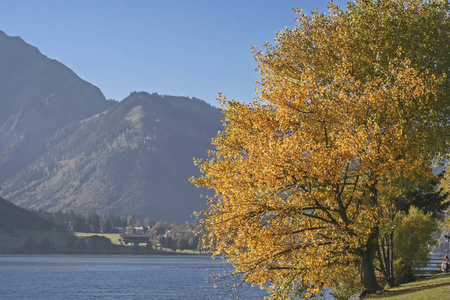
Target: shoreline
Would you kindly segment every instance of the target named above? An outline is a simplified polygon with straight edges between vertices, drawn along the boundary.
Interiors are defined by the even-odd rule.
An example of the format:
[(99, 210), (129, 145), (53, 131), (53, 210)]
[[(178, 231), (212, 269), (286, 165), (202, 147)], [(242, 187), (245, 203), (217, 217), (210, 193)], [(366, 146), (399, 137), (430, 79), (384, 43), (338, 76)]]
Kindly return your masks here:
[(81, 234), (75, 232), (54, 230), (48, 231), (22, 230), (17, 230), (13, 233), (0, 230), (0, 255), (54, 255), (58, 254), (75, 255), (81, 254), (120, 255), (144, 255), (142, 256), (157, 255), (208, 255), (208, 252), (196, 250), (182, 249), (173, 250), (169, 248), (164, 248), (153, 240), (151, 248), (142, 243), (138, 246), (130, 244), (128, 245), (121, 244), (114, 238), (111, 239), (111, 243), (106, 243), (102, 244), (98, 243), (90, 245), (86, 244), (83, 240), (85, 235), (98, 235), (109, 236), (110, 234), (83, 233)]
[(0, 255), (22, 256), (25, 255), (40, 255), (44, 256), (49, 255), (112, 255), (135, 256), (152, 256), (156, 255), (167, 256), (179, 255), (182, 256), (211, 256), (211, 254), (198, 252), (191, 252), (155, 250), (146, 250), (144, 246), (137, 249), (130, 246), (113, 246), (116, 247), (121, 247), (115, 251), (112, 249), (92, 249), (92, 251), (86, 250), (72, 251), (66, 250), (44, 251), (37, 251), (17, 249), (10, 250), (4, 251), (0, 251)]

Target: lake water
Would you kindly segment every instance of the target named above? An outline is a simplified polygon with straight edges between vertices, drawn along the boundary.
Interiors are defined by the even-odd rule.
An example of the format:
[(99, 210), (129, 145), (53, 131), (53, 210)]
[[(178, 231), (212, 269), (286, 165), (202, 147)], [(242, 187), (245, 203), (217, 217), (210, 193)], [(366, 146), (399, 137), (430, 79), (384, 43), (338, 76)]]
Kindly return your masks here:
[[(159, 299), (163, 300), (174, 299), (235, 299), (222, 288), (214, 288), (210, 275), (214, 273), (223, 273), (230, 270), (229, 265), (224, 265), (220, 259), (213, 260), (207, 256), (71, 256), (67, 255), (49, 256), (12, 256), (2, 255), (0, 259), (0, 299), (30, 300), (75, 299)], [(256, 287), (242, 291), (241, 299), (263, 299), (266, 292)]]

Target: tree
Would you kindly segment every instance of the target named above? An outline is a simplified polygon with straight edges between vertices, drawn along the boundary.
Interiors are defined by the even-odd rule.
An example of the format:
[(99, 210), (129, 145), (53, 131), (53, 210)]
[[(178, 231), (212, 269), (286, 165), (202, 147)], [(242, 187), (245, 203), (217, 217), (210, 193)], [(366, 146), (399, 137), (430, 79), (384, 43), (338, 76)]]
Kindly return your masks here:
[(35, 241), (34, 238), (30, 237), (25, 241), (23, 246), (22, 247), (23, 249), (28, 250), (34, 250), (38, 249), (39, 245), (39, 242)]
[(143, 226), (148, 229), (149, 228), (155, 225), (155, 221), (152, 220), (148, 217), (146, 217), (143, 222)]
[(429, 247), (435, 244), (436, 240), (433, 234), (437, 230), (436, 220), (432, 218), (432, 212), (425, 213), (412, 205), (407, 213), (401, 211), (395, 218), (394, 244), (395, 248), (394, 254), (396, 279), (398, 283), (406, 282), (414, 279), (413, 271), (415, 267), (426, 267), (428, 259)]
[(111, 220), (105, 216), (104, 220), (102, 222), (102, 228), (101, 232), (108, 233), (112, 233), (113, 229)]
[(199, 241), (199, 237), (200, 236), (196, 235), (192, 237), (191, 237), (188, 242), (189, 244), (189, 248), (192, 249), (198, 249)]
[(179, 237), (176, 243), (176, 248), (179, 249), (190, 249), (189, 239), (186, 238), (181, 236), (182, 237)]
[(206, 232), (204, 241), (216, 255), (220, 255), (234, 266), (235, 274), (240, 274), (244, 281), (262, 286), (270, 283), (269, 291), (275, 298), (308, 297), (354, 273), (355, 267), (360, 276), (361, 294), (371, 293), (380, 289), (375, 273), (374, 262), (380, 236), (387, 234), (392, 220), (387, 212), (393, 207), (392, 199), (401, 195), (400, 181), (415, 182), (417, 175), (430, 176), (431, 160), (446, 148), (448, 123), (448, 84), (446, 74), (448, 67), (448, 1), (390, 0), (358, 0), (348, 5), (346, 13), (331, 3), (328, 15), (314, 12), (309, 17), (298, 10), (297, 27), (276, 34), (275, 45), (267, 44), (265, 53), (255, 50), (261, 78), (258, 84), (259, 96), (249, 105), (221, 97), (224, 128), (212, 142), (216, 148), (207, 159), (195, 160), (204, 176), (192, 179), (198, 186), (214, 189), (215, 195), (208, 199), (208, 207), (199, 220)]
[(127, 226), (135, 226), (136, 220), (135, 216), (133, 215), (129, 215), (127, 218)]
[(148, 251), (152, 251), (153, 250), (153, 246), (151, 241), (148, 241), (146, 244), (146, 250)]
[(86, 220), (89, 227), (90, 232), (97, 233), (99, 233), (101, 230), (101, 224), (100, 217), (98, 214), (92, 213), (90, 213), (86, 215)]
[(171, 225), (166, 222), (160, 221), (161, 222), (157, 222), (152, 228), (151, 231), (154, 237), (155, 236), (162, 235), (166, 233), (166, 231), (170, 229), (171, 227)]
[[(400, 196), (392, 199), (393, 207), (384, 212), (392, 222), (386, 224), (382, 230), (385, 234), (380, 236), (378, 253), (376, 257), (378, 261), (380, 270), (386, 282), (389, 286), (394, 286), (400, 282), (404, 282), (407, 277), (403, 276), (404, 274), (398, 272), (398, 270), (394, 270), (394, 253), (397, 253), (396, 249), (398, 243), (402, 243), (402, 239), (394, 238), (397, 234), (399, 224), (396, 220), (414, 208), (414, 212), (418, 209), (426, 214), (427, 218), (431, 218), (436, 221), (442, 219), (442, 214), (448, 204), (442, 202), (446, 196), (438, 185), (440, 176), (442, 175), (425, 178), (417, 178), (415, 183), (405, 182), (400, 185), (402, 191)], [(410, 275), (414, 275), (411, 265), (404, 264), (404, 270), (409, 272)], [(394, 271), (399, 275), (404, 278), (395, 278)], [(415, 252), (417, 250), (413, 247), (407, 251)], [(411, 225), (410, 231), (416, 231), (415, 227)], [(393, 227), (395, 232), (391, 231)], [(397, 266), (399, 261), (397, 258)], [(410, 276), (411, 280), (414, 277)]]
[(433, 176), (430, 178), (425, 178), (413, 186), (408, 184), (405, 186), (405, 190), (402, 195), (394, 200), (396, 207), (401, 211), (408, 212), (411, 206), (418, 208), (425, 213), (431, 213), (433, 218), (439, 219), (445, 211), (448, 205), (445, 201), (447, 194), (439, 184), (439, 180), (444, 176), (442, 174), (437, 176)]
[(50, 252), (50, 251), (55, 249), (55, 245), (47, 238), (43, 238), (41, 241), (41, 243), (39, 245), (39, 249), (42, 251), (46, 252)]
[(450, 163), (447, 163), (446, 168), (446, 172), (445, 170), (444, 175), (441, 179), (441, 185), (444, 199), (442, 200), (442, 204), (446, 206), (446, 209), (444, 213), (444, 218), (442, 226), (442, 231), (444, 235), (448, 235), (450, 231), (450, 205), (449, 207), (450, 201)]

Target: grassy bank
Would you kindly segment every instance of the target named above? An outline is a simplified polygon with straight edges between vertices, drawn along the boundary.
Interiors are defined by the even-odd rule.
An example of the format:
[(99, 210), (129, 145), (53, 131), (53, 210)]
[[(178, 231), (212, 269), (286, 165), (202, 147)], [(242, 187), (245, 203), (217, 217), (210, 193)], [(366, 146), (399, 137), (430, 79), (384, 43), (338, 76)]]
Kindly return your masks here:
[[(13, 233), (0, 230), (0, 254), (87, 254), (109, 254), (130, 255), (175, 254), (199, 254), (199, 251), (187, 250), (178, 250), (174, 251), (170, 249), (161, 247), (160, 245), (153, 243), (153, 249), (147, 249), (145, 244), (140, 244), (138, 248), (131, 244), (125, 245), (120, 242), (120, 234), (105, 234), (87, 233), (52, 230), (45, 231), (37, 230), (15, 230)], [(103, 236), (111, 240), (112, 245), (106, 247), (98, 246), (86, 246), (83, 241), (83, 237), (95, 235)]]
[(47, 240), (51, 242), (55, 249), (62, 249), (65, 247), (67, 238), (71, 236), (71, 233), (66, 231), (54, 231), (50, 230), (46, 231), (36, 230), (14, 230), (13, 233), (0, 230), (0, 253), (16, 253), (22, 251), (24, 246), (27, 242), (32, 240), (38, 243), (42, 242), (43, 240)]
[(75, 236), (82, 238), (89, 236), (96, 235), (105, 237), (111, 240), (112, 244), (115, 245), (121, 245), (120, 240), (120, 234), (114, 233), (110, 233), (106, 234), (102, 233), (90, 233), (78, 232), (74, 232)]
[[(133, 244), (131, 244), (125, 245), (120, 242), (120, 234), (115, 234), (113, 233), (109, 234), (97, 233), (88, 233), (76, 232), (74, 233), (77, 237), (82, 238), (87, 236), (96, 235), (103, 236), (111, 240), (112, 244), (118, 246), (125, 247), (123, 248), (128, 248), (133, 247)], [(152, 241), (153, 246), (155, 252), (167, 254), (168, 253), (173, 254), (171, 253), (184, 254), (200, 254), (199, 251), (194, 250), (182, 249), (178, 249), (175, 251), (171, 250), (173, 249), (165, 248), (163, 247), (154, 241)], [(144, 246), (142, 243), (140, 248), (144, 248), (145, 244)]]
[(388, 289), (376, 295), (367, 298), (370, 299), (378, 299), (401, 300), (405, 300), (409, 299), (420, 300), (446, 299), (450, 299), (450, 273), (442, 273), (428, 278), (420, 279), (414, 282), (409, 283), (400, 285), (400, 286)]

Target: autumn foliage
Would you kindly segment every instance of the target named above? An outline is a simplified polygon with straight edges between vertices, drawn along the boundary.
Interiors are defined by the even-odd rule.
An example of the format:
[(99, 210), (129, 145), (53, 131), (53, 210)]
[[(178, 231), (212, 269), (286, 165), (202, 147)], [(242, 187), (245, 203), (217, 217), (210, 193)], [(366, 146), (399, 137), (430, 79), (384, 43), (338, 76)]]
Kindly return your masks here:
[(297, 10), (297, 27), (276, 34), (275, 45), (267, 44), (264, 51), (254, 50), (261, 78), (258, 84), (258, 96), (250, 105), (221, 97), (224, 129), (213, 141), (215, 148), (206, 159), (195, 160), (204, 175), (192, 180), (199, 186), (211, 188), (216, 194), (208, 200), (209, 207), (199, 219), (207, 233), (206, 242), (216, 255), (222, 255), (245, 281), (262, 287), (267, 285), (272, 297), (281, 299), (298, 296), (307, 297), (335, 283), (359, 274), (362, 294), (380, 289), (374, 270), (374, 259), (381, 232), (391, 220), (386, 214), (393, 206), (392, 199), (400, 194), (398, 183), (403, 180), (414, 182), (417, 175), (429, 174), (431, 160), (446, 149), (446, 135), (449, 108), (447, 72), (448, 64), (448, 1), (390, 0), (358, 0), (343, 10), (331, 4), (327, 15), (314, 12), (309, 16)]

